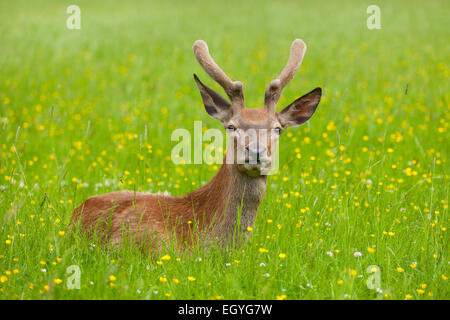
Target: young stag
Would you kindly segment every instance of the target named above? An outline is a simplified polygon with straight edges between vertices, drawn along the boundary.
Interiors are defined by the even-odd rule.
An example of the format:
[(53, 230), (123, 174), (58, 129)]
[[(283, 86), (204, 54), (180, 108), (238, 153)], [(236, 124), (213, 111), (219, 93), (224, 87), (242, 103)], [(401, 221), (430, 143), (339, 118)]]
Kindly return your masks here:
[(129, 191), (118, 191), (88, 198), (84, 203), (75, 209), (71, 224), (79, 223), (82, 229), (98, 234), (106, 243), (116, 246), (128, 235), (138, 244), (153, 251), (159, 251), (171, 239), (181, 247), (201, 238), (208, 244), (217, 242), (220, 246), (225, 246), (236, 240), (235, 234), (246, 234), (247, 228), (253, 226), (259, 206), (266, 192), (267, 173), (273, 165), (279, 136), (287, 127), (300, 125), (310, 119), (318, 106), (321, 96), (321, 89), (317, 88), (294, 101), (280, 112), (276, 112), (276, 106), (283, 89), (294, 76), (302, 61), (306, 48), (303, 40), (297, 39), (292, 43), (289, 60), (279, 76), (269, 84), (265, 92), (264, 109), (250, 109), (245, 107), (242, 82), (232, 81), (213, 60), (204, 41), (199, 40), (194, 43), (193, 50), (198, 62), (211, 77), (222, 86), (230, 100), (230, 102), (201, 82), (194, 73), (194, 78), (200, 91), (206, 111), (209, 115), (222, 123), (230, 139), (223, 165), (211, 181), (198, 189), (183, 196), (170, 196)]

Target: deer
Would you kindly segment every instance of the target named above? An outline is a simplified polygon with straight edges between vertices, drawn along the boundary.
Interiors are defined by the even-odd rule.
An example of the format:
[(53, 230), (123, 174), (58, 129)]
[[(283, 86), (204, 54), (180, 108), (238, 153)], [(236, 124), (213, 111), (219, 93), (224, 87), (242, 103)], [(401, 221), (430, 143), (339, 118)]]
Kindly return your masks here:
[[(211, 57), (207, 44), (202, 40), (195, 41), (193, 48), (194, 55), (205, 72), (224, 89), (229, 101), (200, 81), (196, 74), (193, 75), (208, 115), (221, 122), (229, 139), (224, 160), (218, 172), (210, 181), (199, 188), (182, 196), (174, 196), (131, 191), (117, 191), (90, 197), (74, 210), (70, 225), (78, 225), (83, 231), (98, 235), (101, 240), (117, 248), (127, 235), (132, 237), (132, 243), (154, 252), (160, 251), (171, 241), (180, 247), (194, 246), (201, 239), (206, 246), (227, 247), (236, 242), (236, 234), (243, 235), (242, 242), (247, 240), (249, 232), (244, 232), (253, 227), (259, 207), (266, 193), (268, 171), (273, 166), (276, 148), (281, 134), (289, 127), (300, 126), (312, 117), (321, 99), (322, 89), (318, 87), (299, 98), (277, 113), (276, 108), (283, 89), (291, 81), (301, 64), (306, 50), (306, 44), (300, 39), (295, 39), (291, 45), (289, 58), (284, 68), (277, 78), (271, 81), (265, 91), (264, 108), (247, 108), (244, 101), (243, 84), (238, 81), (232, 81)], [(255, 131), (264, 132), (263, 136), (248, 133)]]

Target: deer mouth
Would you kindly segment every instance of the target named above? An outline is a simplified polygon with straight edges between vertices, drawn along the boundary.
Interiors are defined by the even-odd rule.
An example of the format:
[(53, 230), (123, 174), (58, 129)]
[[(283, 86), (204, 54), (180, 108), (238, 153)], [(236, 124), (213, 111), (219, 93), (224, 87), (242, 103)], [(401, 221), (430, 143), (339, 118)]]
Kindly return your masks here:
[(240, 164), (239, 167), (240, 171), (244, 172), (250, 176), (255, 177), (260, 176), (269, 169), (271, 164), (270, 159), (262, 158), (254, 159), (250, 159), (246, 158), (243, 164)]
[(259, 153), (261, 152), (251, 152), (250, 153), (248, 149), (246, 151), (244, 164), (247, 165), (251, 165), (259, 167), (264, 167), (269, 164), (271, 163), (270, 158), (267, 154), (267, 152)]

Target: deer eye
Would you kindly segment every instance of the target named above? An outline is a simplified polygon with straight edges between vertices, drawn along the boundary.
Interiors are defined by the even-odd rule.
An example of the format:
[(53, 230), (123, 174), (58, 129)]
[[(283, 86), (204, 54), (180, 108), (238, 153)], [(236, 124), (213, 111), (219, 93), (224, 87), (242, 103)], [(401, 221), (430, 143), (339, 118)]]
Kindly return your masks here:
[(282, 130), (280, 127), (278, 127), (273, 130), (275, 130), (277, 134), (281, 134)]
[(229, 127), (228, 125), (226, 129), (229, 131), (236, 131), (236, 127), (232, 125), (229, 125)]

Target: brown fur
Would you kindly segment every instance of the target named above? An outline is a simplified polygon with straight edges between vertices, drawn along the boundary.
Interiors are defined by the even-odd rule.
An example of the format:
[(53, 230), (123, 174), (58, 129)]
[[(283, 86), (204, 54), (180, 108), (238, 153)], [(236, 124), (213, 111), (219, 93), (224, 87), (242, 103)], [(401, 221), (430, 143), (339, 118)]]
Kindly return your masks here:
[[(202, 234), (206, 235), (205, 242), (210, 243), (216, 240), (222, 245), (226, 245), (236, 239), (232, 239), (237, 223), (238, 212), (241, 214), (240, 233), (244, 234), (247, 227), (253, 225), (259, 205), (264, 196), (266, 187), (266, 176), (253, 178), (238, 170), (235, 165), (224, 164), (210, 182), (198, 189), (183, 196), (178, 197), (158, 195), (139, 192), (127, 191), (113, 192), (88, 198), (84, 203), (75, 209), (71, 224), (76, 224), (80, 222), (84, 230), (95, 232), (103, 239), (113, 245), (119, 244), (123, 239), (124, 233), (134, 235), (136, 243), (143, 245), (147, 248), (159, 249), (169, 240), (174, 240), (181, 246), (200, 240), (198, 236)], [(169, 239), (169, 234), (177, 234), (176, 239)], [(195, 236), (191, 233), (195, 229)]]

